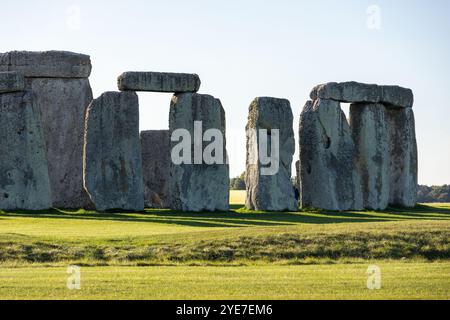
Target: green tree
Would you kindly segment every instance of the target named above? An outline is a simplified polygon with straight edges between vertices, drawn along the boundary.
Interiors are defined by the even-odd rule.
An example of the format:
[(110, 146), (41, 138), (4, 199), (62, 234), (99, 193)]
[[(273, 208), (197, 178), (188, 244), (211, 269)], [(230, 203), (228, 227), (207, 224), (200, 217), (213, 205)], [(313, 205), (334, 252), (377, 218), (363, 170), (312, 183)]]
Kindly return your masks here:
[(233, 190), (246, 190), (245, 176), (245, 172), (238, 177), (232, 178), (230, 181), (230, 189)]

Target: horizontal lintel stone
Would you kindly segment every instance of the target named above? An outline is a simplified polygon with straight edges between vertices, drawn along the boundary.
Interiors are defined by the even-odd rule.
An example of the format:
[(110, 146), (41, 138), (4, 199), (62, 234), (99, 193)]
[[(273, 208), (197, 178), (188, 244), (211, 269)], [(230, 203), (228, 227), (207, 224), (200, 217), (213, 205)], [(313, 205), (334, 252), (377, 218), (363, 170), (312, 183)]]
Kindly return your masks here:
[(176, 93), (186, 93), (190, 92), (194, 93), (199, 90), (201, 83), (199, 76), (197, 74), (175, 73), (147, 72), (126, 72), (118, 77), (118, 88), (122, 91), (140, 91), (153, 92)]
[(313, 89), (310, 95), (311, 99), (315, 100), (319, 99), (328, 99), (348, 103), (378, 103), (390, 106), (405, 108), (413, 106), (414, 98), (412, 90), (398, 86), (381, 86), (373, 84), (366, 84), (355, 82), (341, 82), (343, 83), (330, 82), (330, 83), (319, 85)]
[(20, 51), (11, 51), (13, 52), (0, 53), (0, 72), (5, 71), (15, 71), (23, 73), (26, 78), (88, 78), (90, 75), (92, 67), (90, 57), (87, 55), (64, 51), (46, 51), (42, 52)]

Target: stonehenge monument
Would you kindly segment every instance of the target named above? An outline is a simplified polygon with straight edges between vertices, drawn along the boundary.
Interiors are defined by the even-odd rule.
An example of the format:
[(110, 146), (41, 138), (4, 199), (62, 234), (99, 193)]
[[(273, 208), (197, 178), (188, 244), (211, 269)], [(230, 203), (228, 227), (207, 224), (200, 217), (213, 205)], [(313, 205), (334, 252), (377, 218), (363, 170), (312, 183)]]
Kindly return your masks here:
[(16, 51), (0, 54), (0, 71), (17, 71), (25, 75), (25, 84), (26, 90), (32, 92), (36, 97), (40, 112), (45, 141), (53, 201), (53, 207), (67, 209), (89, 208), (93, 206), (83, 187), (82, 164), (84, 122), (85, 111), (92, 99), (92, 91), (88, 80), (91, 70), (90, 56), (75, 53), (59, 51), (38, 52)]
[[(311, 93), (311, 101), (307, 102), (300, 118), (300, 201), (302, 207), (313, 207), (330, 210), (358, 210), (363, 209), (385, 210), (389, 205), (412, 207), (416, 205), (417, 191), (417, 145), (415, 135), (414, 113), (412, 109), (414, 98), (411, 90), (395, 86), (384, 86), (370, 85), (353, 82), (329, 83), (315, 87)], [(346, 118), (340, 107), (340, 102), (351, 102), (350, 123)]]
[(142, 131), (141, 134), (142, 161), (143, 175), (144, 182), (145, 206), (147, 208), (169, 208), (169, 191), (170, 165), (171, 161), (170, 152), (170, 141), (169, 130), (152, 130), (150, 131)]
[[(118, 77), (118, 87), (121, 92), (108, 92), (92, 102), (87, 111), (86, 118), (84, 161), (84, 184), (97, 210), (104, 211), (115, 209), (138, 211), (148, 208), (168, 208), (184, 211), (206, 211), (228, 210), (229, 202), (229, 171), (227, 163), (196, 163), (197, 155), (192, 156), (195, 163), (172, 163), (171, 150), (176, 143), (170, 139), (176, 130), (182, 130), (195, 140), (188, 141), (186, 153), (198, 147), (195, 138), (197, 134), (196, 126), (199, 122), (201, 127), (200, 137), (203, 144), (203, 131), (214, 130), (220, 134), (222, 144), (219, 149), (213, 148), (214, 152), (226, 155), (225, 136), (225, 113), (219, 100), (207, 95), (201, 95), (194, 93), (200, 88), (200, 78), (194, 74), (163, 73), (153, 72), (126, 72)], [(169, 130), (142, 132), (139, 141), (139, 105), (137, 91), (156, 92), (171, 92), (175, 94), (172, 100), (169, 121)], [(200, 145), (201, 156), (203, 157), (203, 146), (207, 150), (210, 145)]]
[(51, 208), (52, 200), (44, 138), (40, 118), (37, 100), (33, 93), (24, 91), (24, 79), (23, 74), (12, 72), (0, 72), (0, 137), (1, 141), (0, 148), (0, 210), (42, 210)]
[[(170, 109), (169, 126), (171, 141), (171, 158), (169, 188), (171, 210), (176, 210), (197, 212), (204, 211), (229, 211), (229, 167), (226, 160), (225, 117), (225, 112), (220, 101), (212, 96), (194, 93), (181, 93), (173, 96)], [(216, 154), (220, 153), (222, 163), (208, 164), (202, 156), (207, 149), (204, 137), (205, 132), (211, 129), (216, 130), (222, 137), (221, 150), (216, 150)], [(182, 143), (187, 147), (179, 153), (176, 147), (180, 142), (176, 136), (180, 129), (188, 136), (182, 137)], [(174, 158), (184, 158), (182, 163), (174, 163)]]
[[(142, 211), (146, 208), (199, 212), (229, 210), (229, 168), (227, 156), (225, 111), (220, 100), (210, 95), (197, 93), (202, 83), (197, 74), (153, 72), (125, 72), (117, 78), (118, 92), (105, 92), (94, 101), (89, 81), (92, 66), (89, 56), (65, 51), (30, 52), (14, 51), (0, 54), (0, 137), (3, 143), (0, 147), (0, 210), (43, 210), (51, 208)], [(250, 104), (247, 128), (246, 181), (247, 192), (246, 209), (261, 211), (297, 211), (298, 206), (330, 210), (383, 210), (390, 206), (414, 207), (417, 201), (418, 155), (413, 107), (414, 99), (412, 90), (396, 86), (383, 86), (353, 82), (331, 83), (315, 86), (300, 116), (299, 135), (299, 159), (296, 163), (298, 191), (292, 184), (292, 165), (295, 148), (292, 110), (288, 100), (266, 97), (257, 98)], [(169, 116), (169, 130), (154, 130), (139, 132), (139, 102), (136, 91), (172, 93)], [(351, 103), (349, 120), (341, 108), (341, 103)]]
[[(251, 104), (249, 110), (248, 124), (246, 128), (247, 134), (246, 187), (247, 192), (246, 203), (246, 208), (250, 210), (265, 211), (297, 211), (297, 204), (294, 187), (291, 182), (291, 170), (293, 158), (295, 151), (295, 144), (293, 128), (293, 116), (289, 100), (266, 97), (261, 97), (255, 99)], [(278, 168), (272, 172), (266, 173), (268, 164), (261, 160), (261, 151), (265, 154), (269, 155), (275, 152), (273, 156)], [(264, 140), (263, 133), (259, 130), (265, 130), (267, 139), (267, 152), (263, 146)], [(278, 145), (272, 139), (278, 139)]]
[(92, 102), (89, 106), (86, 113), (86, 124), (84, 150), (84, 186), (97, 210), (104, 211), (119, 209), (131, 211), (144, 211), (144, 192), (142, 168), (142, 158), (139, 134), (139, 106), (137, 94), (133, 92), (106, 92)]

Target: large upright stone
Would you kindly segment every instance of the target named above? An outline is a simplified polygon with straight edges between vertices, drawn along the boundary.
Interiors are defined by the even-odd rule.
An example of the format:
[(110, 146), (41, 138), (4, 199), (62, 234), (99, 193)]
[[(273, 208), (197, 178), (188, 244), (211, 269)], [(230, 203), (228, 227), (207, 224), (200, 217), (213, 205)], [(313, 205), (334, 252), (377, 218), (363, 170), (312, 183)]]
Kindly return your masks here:
[(90, 57), (86, 55), (63, 51), (32, 52), (24, 51), (14, 51), (0, 54), (0, 71), (16, 71), (24, 74), (26, 81), (26, 90), (31, 91), (35, 94), (40, 110), (49, 166), (49, 171), (54, 207), (66, 209), (91, 208), (92, 204), (83, 187), (82, 172), (82, 158), (84, 121), (85, 111), (92, 99), (92, 92), (88, 78), (92, 69)]
[(363, 203), (360, 177), (354, 163), (355, 155), (355, 146), (352, 138), (352, 134), (344, 112), (340, 109), (340, 103), (332, 100), (320, 99), (307, 102), (300, 118), (300, 128), (299, 132), (300, 140), (300, 202), (302, 207), (311, 207), (332, 210), (358, 210), (363, 208)]
[(91, 208), (92, 204), (83, 187), (83, 164), (82, 157), (83, 153), (84, 119), (86, 109), (92, 100), (92, 91), (88, 79), (62, 79), (40, 78), (27, 78), (27, 88), (36, 95), (40, 109), (49, 165), (49, 170), (54, 207), (70, 209)]
[(52, 202), (44, 138), (40, 122), (39, 113), (35, 98), (30, 92), (18, 92), (16, 93), (0, 94), (0, 204), (0, 210), (43, 210), (52, 207)]
[(65, 51), (48, 51), (40, 52), (18, 51), (9, 52), (0, 54), (0, 72), (5, 71), (17, 71), (22, 73), (29, 78), (85, 78), (89, 77), (92, 68), (90, 58), (88, 55), (79, 54)]
[(145, 131), (141, 132), (142, 163), (143, 165), (144, 190), (145, 194), (145, 206), (148, 208), (169, 208), (169, 184), (171, 157), (170, 156), (170, 138), (168, 130), (154, 130), (152, 131)]
[[(220, 100), (208, 95), (204, 95), (193, 93), (176, 94), (172, 99), (169, 124), (171, 140), (171, 159), (169, 190), (171, 208), (175, 210), (196, 212), (207, 211), (229, 211), (229, 167), (227, 163), (226, 142), (225, 132), (226, 130), (225, 113)], [(202, 156), (202, 152), (206, 152), (210, 142), (202, 142), (202, 136), (210, 128), (221, 134), (223, 141), (223, 148), (217, 148), (216, 155), (219, 161), (208, 161)], [(180, 143), (187, 146), (185, 152), (177, 152)], [(184, 138), (177, 140), (179, 134), (184, 134)], [(187, 160), (181, 164), (180, 156)], [(198, 131), (200, 126), (202, 130)]]
[(106, 92), (92, 102), (87, 109), (84, 154), (84, 185), (98, 211), (104, 211), (118, 209), (133, 211), (142, 211), (144, 207), (144, 193), (142, 169), (142, 158), (139, 134), (139, 104), (137, 95), (133, 92)]
[(25, 89), (25, 79), (23, 75), (23, 74), (16, 72), (0, 72), (0, 94), (2, 93), (6, 93), (22, 91)]
[(361, 176), (362, 189), (365, 208), (375, 210), (383, 210), (387, 208), (389, 204), (390, 188), (390, 165), (389, 126), (386, 107), (379, 104), (352, 104), (350, 110), (350, 118), (352, 133), (356, 148), (356, 164)]
[(125, 91), (129, 90), (136, 91), (162, 92), (175, 93), (196, 92), (199, 90), (201, 83), (199, 76), (195, 74), (173, 73), (147, 72), (126, 72), (118, 77), (118, 90)]
[(354, 82), (348, 82), (338, 83), (333, 82), (316, 86), (312, 91), (310, 96), (312, 100), (321, 99), (329, 99), (341, 102), (356, 103), (379, 103), (404, 108), (413, 106), (414, 99), (412, 90), (396, 86), (381, 86), (370, 84), (366, 84)]
[(389, 203), (395, 206), (410, 207), (414, 207), (417, 203), (418, 175), (418, 155), (416, 138), (414, 113), (412, 108), (399, 109), (388, 108), (387, 112), (390, 129), (389, 139), (390, 149), (390, 196)]
[[(246, 204), (247, 209), (251, 210), (266, 211), (297, 211), (298, 208), (295, 196), (295, 190), (291, 181), (291, 176), (293, 156), (295, 152), (295, 144), (293, 128), (293, 116), (289, 100), (266, 97), (262, 97), (254, 99), (249, 108), (249, 112), (248, 123), (246, 128), (247, 134), (247, 149), (246, 182), (247, 195)], [(278, 168), (275, 172), (266, 172), (267, 165), (262, 162), (260, 157), (261, 149), (264, 149), (260, 130), (266, 130), (267, 134), (267, 155), (275, 155)], [(277, 137), (275, 130), (278, 130), (279, 148), (279, 156), (276, 158), (276, 153), (272, 153), (277, 146), (271, 143), (275, 142), (271, 139)]]

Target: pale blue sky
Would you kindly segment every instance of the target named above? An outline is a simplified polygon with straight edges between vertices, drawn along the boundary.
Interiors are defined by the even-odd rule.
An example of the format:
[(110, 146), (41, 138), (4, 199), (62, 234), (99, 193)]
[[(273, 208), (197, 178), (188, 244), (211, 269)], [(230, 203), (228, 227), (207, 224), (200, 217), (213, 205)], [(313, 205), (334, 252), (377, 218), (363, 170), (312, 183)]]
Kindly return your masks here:
[[(295, 119), (294, 129), (297, 134), (300, 112), (312, 87), (322, 82), (354, 80), (371, 83), (404, 85), (413, 89), (416, 97), (415, 107), (420, 157), (419, 182), (425, 184), (450, 184), (450, 1), (444, 0), (377, 0), (239, 1), (235, 0), (145, 1), (134, 0), (109, 1), (19, 0), (11, 1), (1, 0), (0, 21), (0, 52), (15, 50), (68, 50), (91, 55), (93, 66), (91, 81), (95, 98), (104, 91), (117, 90), (116, 77), (124, 71), (169, 71), (198, 73), (202, 80), (201, 93), (211, 94), (221, 99), (227, 114), (227, 130), (232, 176), (237, 175), (245, 169), (245, 134), (248, 106), (255, 96), (270, 96), (286, 98), (291, 101)], [(167, 129), (170, 95), (143, 93), (141, 97), (141, 129)], [(381, 30), (372, 30), (367, 27), (367, 7), (377, 5), (381, 10)], [(81, 18), (77, 20), (77, 7)]]

